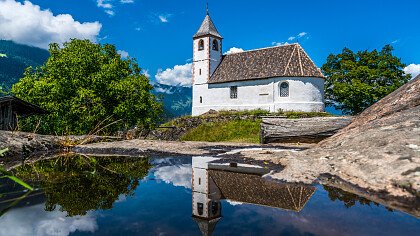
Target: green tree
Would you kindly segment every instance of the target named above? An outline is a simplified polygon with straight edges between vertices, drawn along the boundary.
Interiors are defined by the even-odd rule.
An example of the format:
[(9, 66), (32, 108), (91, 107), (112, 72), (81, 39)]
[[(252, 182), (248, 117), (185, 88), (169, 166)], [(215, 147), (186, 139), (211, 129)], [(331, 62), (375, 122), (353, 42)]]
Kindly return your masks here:
[(63, 156), (53, 159), (44, 160), (31, 164), (26, 164), (15, 169), (14, 172), (18, 177), (37, 184), (43, 190), (46, 197), (45, 210), (52, 211), (58, 207), (62, 211), (66, 211), (68, 216), (85, 215), (89, 210), (107, 209), (111, 209), (121, 195), (133, 196), (142, 179), (147, 175), (151, 167), (148, 158), (126, 157), (95, 157), (76, 155), (71, 155), (67, 156)]
[(40, 117), (35, 116), (20, 121), (20, 127), (25, 131), (37, 130), (41, 133), (48, 134), (84, 134), (94, 131), (100, 130), (104, 133), (108, 133), (123, 129), (129, 128), (136, 125), (140, 127), (151, 128), (158, 122), (162, 109), (162, 103), (150, 92), (153, 88), (147, 77), (141, 74), (141, 70), (135, 60), (131, 58), (123, 60), (116, 50), (115, 46), (107, 44), (103, 45), (93, 43), (88, 40), (81, 40), (73, 39), (61, 47), (57, 44), (50, 44), (50, 56), (45, 64), (37, 68), (27, 68), (22, 79), (12, 87), (12, 91), (16, 96), (33, 103), (37, 104), (48, 111), (47, 115)]
[(332, 54), (328, 56), (327, 61), (322, 67), (323, 72), (327, 78), (326, 80), (325, 95), (328, 105), (334, 105), (336, 109), (340, 109), (346, 114), (357, 114), (406, 83), (410, 79), (411, 75), (405, 75), (403, 69), (406, 65), (401, 62), (401, 60), (392, 54), (393, 48), (389, 45), (385, 45), (381, 51), (374, 50), (370, 52), (366, 50), (355, 53), (348, 48), (344, 48), (341, 53), (336, 55)]

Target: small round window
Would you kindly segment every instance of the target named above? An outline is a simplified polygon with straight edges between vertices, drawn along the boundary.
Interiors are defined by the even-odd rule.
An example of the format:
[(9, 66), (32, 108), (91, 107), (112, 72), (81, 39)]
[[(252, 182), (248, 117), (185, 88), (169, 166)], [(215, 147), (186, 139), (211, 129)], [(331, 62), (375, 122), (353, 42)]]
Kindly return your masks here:
[(288, 97), (289, 95), (289, 84), (286, 82), (282, 82), (280, 85), (280, 97)]

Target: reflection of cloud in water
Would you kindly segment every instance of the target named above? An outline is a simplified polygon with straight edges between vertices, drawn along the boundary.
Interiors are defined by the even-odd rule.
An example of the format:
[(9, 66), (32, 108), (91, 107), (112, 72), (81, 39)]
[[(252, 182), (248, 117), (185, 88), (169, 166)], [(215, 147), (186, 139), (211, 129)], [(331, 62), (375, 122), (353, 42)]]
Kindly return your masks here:
[(226, 202), (233, 206), (240, 205), (242, 205), (244, 203), (230, 200), (226, 200)]
[(43, 235), (66, 236), (76, 231), (93, 232), (98, 229), (96, 219), (90, 211), (86, 216), (66, 217), (67, 213), (56, 210), (49, 212), (44, 211), (44, 204), (37, 205), (23, 208), (14, 209), (10, 211), (0, 218), (0, 235), (17, 235), (22, 236)]
[(192, 173), (191, 164), (181, 164), (183, 165), (169, 166), (165, 166), (156, 168), (154, 174), (155, 178), (169, 184), (170, 183), (175, 186), (181, 186), (186, 188), (191, 189), (191, 183)]
[(124, 202), (127, 200), (127, 196), (123, 194), (120, 194), (118, 198), (115, 202), (115, 203)]

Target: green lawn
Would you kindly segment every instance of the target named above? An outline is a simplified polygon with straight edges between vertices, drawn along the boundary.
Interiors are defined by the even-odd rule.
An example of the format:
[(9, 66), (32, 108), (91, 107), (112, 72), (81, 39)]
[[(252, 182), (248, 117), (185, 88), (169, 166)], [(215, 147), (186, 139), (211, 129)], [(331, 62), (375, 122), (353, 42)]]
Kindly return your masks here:
[(260, 127), (261, 120), (235, 120), (233, 121), (224, 122), (216, 123), (206, 123), (202, 124), (195, 128), (191, 130), (185, 135), (180, 139), (186, 141), (197, 141), (220, 142), (224, 141), (229, 142), (257, 143), (259, 143), (259, 139)]

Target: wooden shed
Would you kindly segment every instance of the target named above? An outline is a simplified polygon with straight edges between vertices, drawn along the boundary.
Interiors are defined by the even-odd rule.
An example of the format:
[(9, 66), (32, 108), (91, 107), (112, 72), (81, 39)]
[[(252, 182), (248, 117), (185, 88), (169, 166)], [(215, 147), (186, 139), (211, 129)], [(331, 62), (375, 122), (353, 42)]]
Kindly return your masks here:
[(20, 99), (14, 96), (4, 96), (0, 98), (0, 130), (15, 130), (17, 126), (18, 117), (24, 118), (33, 115), (40, 115), (48, 113), (38, 106), (27, 102)]

